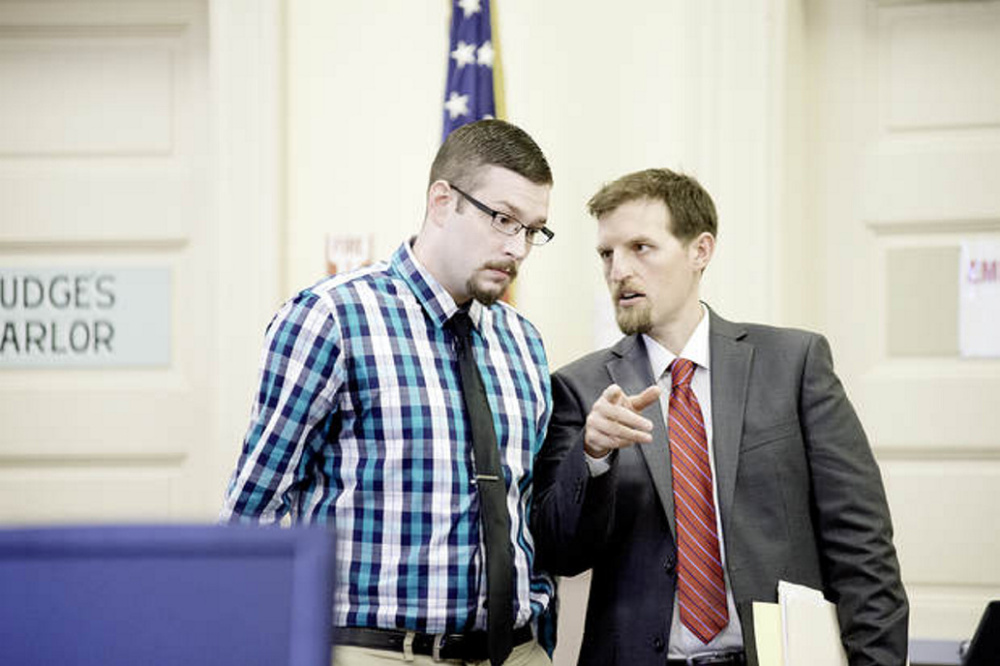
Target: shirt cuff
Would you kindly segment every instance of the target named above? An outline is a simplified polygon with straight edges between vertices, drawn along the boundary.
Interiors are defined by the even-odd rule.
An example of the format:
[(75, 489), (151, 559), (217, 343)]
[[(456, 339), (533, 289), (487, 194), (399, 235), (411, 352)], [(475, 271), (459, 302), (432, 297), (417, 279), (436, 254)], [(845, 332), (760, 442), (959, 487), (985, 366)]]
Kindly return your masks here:
[(591, 477), (597, 477), (602, 475), (610, 470), (613, 451), (601, 458), (596, 458), (592, 456), (584, 450), (584, 454), (586, 463)]

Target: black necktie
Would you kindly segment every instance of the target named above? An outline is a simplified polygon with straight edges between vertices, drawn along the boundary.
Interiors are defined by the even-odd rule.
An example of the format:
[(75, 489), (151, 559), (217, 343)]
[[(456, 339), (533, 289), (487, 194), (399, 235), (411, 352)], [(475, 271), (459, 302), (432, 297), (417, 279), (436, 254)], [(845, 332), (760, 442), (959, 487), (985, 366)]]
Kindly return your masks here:
[(459, 310), (448, 322), (456, 335), (456, 349), (459, 361), (463, 396), (472, 432), (475, 471), (480, 502), (480, 521), (482, 526), (486, 551), (488, 618), (488, 653), (492, 666), (498, 666), (504, 662), (512, 650), (513, 616), (513, 551), (510, 536), (510, 519), (506, 504), (506, 486), (499, 458), (499, 452), (491, 413), (482, 379), (475, 361), (472, 345), (472, 323), (466, 311)]

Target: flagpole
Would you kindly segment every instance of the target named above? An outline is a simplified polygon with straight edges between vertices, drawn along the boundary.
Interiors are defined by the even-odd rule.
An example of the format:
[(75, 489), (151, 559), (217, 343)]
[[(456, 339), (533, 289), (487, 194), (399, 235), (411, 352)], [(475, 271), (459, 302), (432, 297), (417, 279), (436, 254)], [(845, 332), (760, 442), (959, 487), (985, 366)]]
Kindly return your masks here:
[(493, 74), (494, 101), (497, 118), (507, 120), (505, 97), (505, 87), (504, 74), (502, 66), (502, 54), (498, 27), (497, 8), (498, 0), (489, 0), (490, 8), (491, 37), (494, 53)]

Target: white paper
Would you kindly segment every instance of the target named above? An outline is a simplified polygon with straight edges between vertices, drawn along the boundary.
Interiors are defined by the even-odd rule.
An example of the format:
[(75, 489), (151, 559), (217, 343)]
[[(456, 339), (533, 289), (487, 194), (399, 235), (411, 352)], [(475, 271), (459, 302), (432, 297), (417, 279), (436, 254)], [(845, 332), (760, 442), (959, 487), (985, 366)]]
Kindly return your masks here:
[(821, 591), (779, 580), (778, 595), (784, 633), (784, 666), (848, 666), (847, 656), (840, 638), (840, 628), (835, 605), (825, 600)]
[(1000, 357), (1000, 241), (977, 241), (966, 241), (961, 244), (959, 272), (959, 350), (963, 357)]

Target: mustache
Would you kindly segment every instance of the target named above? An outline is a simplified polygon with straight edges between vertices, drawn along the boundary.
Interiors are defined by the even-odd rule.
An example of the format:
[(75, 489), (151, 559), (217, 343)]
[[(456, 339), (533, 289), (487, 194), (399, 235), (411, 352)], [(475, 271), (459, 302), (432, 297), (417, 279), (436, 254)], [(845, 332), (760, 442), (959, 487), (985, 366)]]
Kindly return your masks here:
[(616, 301), (622, 297), (625, 292), (644, 293), (639, 284), (629, 280), (613, 285), (611, 290), (613, 299)]
[(516, 262), (511, 261), (509, 262), (487, 262), (483, 267), (487, 269), (500, 270), (506, 272), (512, 280), (517, 277), (518, 269)]

